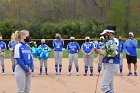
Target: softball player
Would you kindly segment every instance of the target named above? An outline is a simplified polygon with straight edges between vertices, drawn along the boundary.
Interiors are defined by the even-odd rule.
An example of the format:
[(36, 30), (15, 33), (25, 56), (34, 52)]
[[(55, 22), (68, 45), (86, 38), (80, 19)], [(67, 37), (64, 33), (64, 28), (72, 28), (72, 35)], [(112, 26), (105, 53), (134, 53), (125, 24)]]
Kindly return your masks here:
[(90, 67), (90, 76), (93, 76), (93, 56), (94, 48), (95, 48), (93, 43), (91, 42), (90, 41), (90, 37), (86, 37), (85, 39), (85, 43), (82, 44), (81, 50), (83, 54), (84, 63), (85, 67), (85, 72), (84, 76), (87, 76), (88, 67)]
[(0, 36), (0, 58), (2, 69), (2, 73), (4, 76), (4, 53), (6, 49), (6, 43), (4, 41), (3, 43), (2, 36)]
[[(97, 44), (96, 48), (99, 49), (104, 46), (105, 46), (105, 42), (103, 41), (104, 39), (103, 35), (102, 37), (101, 35), (99, 43)], [(98, 76), (102, 68), (102, 60), (100, 58), (100, 54), (98, 54), (98, 59), (99, 57), (98, 61), (99, 59), (98, 68), (98, 74), (97, 74)]]
[(119, 43), (119, 47), (120, 57), (120, 75), (123, 76), (122, 72), (123, 70), (123, 42), (121, 36), (118, 36)]
[[(40, 75), (42, 75), (42, 70), (43, 64), (44, 62), (45, 70), (45, 74), (48, 75), (47, 70), (47, 60), (42, 60), (44, 59), (39, 58), (40, 62)], [(39, 48), (50, 51), (50, 49), (45, 43), (45, 39), (41, 39), (41, 46), (40, 44)]]
[(11, 40), (8, 45), (8, 46), (10, 53), (11, 60), (12, 64), (12, 73), (14, 76), (15, 68), (16, 63), (15, 65), (14, 52), (14, 48), (16, 43), (15, 43), (14, 39), (14, 35), (11, 36)]
[(76, 41), (75, 43), (75, 38), (73, 37), (70, 38), (70, 44), (69, 42), (67, 46), (67, 50), (69, 53), (69, 61), (68, 72), (68, 76), (72, 75), (71, 74), (72, 64), (74, 60), (76, 71), (77, 72), (76, 75), (79, 76), (79, 72), (78, 59), (78, 53), (80, 49), (80, 47), (78, 43)]
[[(57, 39), (53, 40), (54, 53), (55, 65), (56, 76), (57, 75), (61, 75), (62, 65), (62, 60), (63, 54), (62, 49), (64, 45), (64, 41), (62, 39), (60, 34), (58, 32), (55, 37)], [(58, 72), (58, 68), (59, 66), (59, 70)]]
[[(101, 88), (102, 86), (102, 91), (105, 93), (114, 93), (114, 89), (113, 84), (115, 73), (116, 75), (119, 69), (120, 59), (120, 55), (118, 54), (114, 59), (110, 58), (105, 58), (107, 57), (103, 58), (104, 68), (104, 70), (102, 79), (102, 83)], [(106, 34), (109, 38), (110, 39), (107, 43), (106, 41), (106, 44), (110, 44), (111, 42), (115, 42), (119, 48), (119, 43), (118, 39), (116, 39), (114, 35), (116, 28), (116, 26), (109, 26), (105, 29), (107, 30), (102, 31), (104, 32), (100, 34), (102, 35)]]
[(15, 46), (14, 54), (14, 58), (15, 58), (17, 63), (15, 69), (15, 75), (17, 86), (17, 93), (29, 93), (30, 89), (32, 73), (33, 70), (34, 72), (34, 67), (33, 60), (30, 48), (28, 44), (26, 43), (30, 42), (29, 31), (23, 30), (22, 29), (19, 33), (19, 44), (18, 42)]

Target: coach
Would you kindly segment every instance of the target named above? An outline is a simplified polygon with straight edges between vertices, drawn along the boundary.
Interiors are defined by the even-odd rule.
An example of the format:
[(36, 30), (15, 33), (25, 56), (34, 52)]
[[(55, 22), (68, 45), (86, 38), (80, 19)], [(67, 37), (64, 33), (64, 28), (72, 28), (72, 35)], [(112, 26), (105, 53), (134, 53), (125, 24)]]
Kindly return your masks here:
[(131, 63), (135, 64), (134, 65), (134, 75), (137, 76), (137, 71), (136, 73), (137, 67), (137, 49), (138, 43), (136, 39), (134, 39), (134, 35), (133, 32), (129, 32), (129, 39), (125, 41), (124, 46), (124, 51), (126, 54), (126, 56), (128, 67), (129, 72), (127, 76), (132, 76), (131, 67)]

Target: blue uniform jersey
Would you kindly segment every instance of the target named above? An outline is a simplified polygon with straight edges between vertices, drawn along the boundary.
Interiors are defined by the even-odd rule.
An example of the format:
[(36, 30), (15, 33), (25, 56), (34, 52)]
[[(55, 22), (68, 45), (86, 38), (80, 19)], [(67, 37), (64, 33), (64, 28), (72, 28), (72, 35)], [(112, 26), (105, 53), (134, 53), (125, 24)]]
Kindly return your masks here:
[(104, 46), (105, 46), (105, 43), (103, 42), (99, 42), (96, 46), (97, 49), (99, 49)]
[(28, 72), (30, 68), (33, 72), (34, 68), (33, 59), (29, 45), (25, 43), (20, 42), (16, 44), (15, 47), (14, 53), (14, 57), (16, 60), (18, 65), (20, 65), (22, 69), (26, 72)]
[[(107, 63), (120, 64), (120, 52), (114, 59), (108, 58), (104, 57), (106, 58), (103, 58), (103, 63)], [(109, 43), (113, 42), (117, 43), (118, 49), (119, 51), (119, 43), (118, 39), (114, 38), (113, 38), (107, 42), (105, 43), (107, 44), (111, 44)]]
[(91, 42), (86, 42), (84, 43), (83, 43), (81, 48), (82, 48), (85, 53), (90, 53), (91, 52), (93, 48), (95, 48), (93, 43)]
[(78, 53), (78, 52), (80, 49), (80, 47), (78, 43), (76, 42), (70, 42), (69, 44), (68, 42), (67, 48), (68, 52), (72, 54)]
[(54, 41), (53, 39), (53, 43), (54, 51), (62, 51), (62, 49), (64, 45), (64, 41), (63, 40), (59, 40), (55, 39)]
[(9, 48), (13, 48), (14, 50), (15, 44), (18, 44), (16, 42), (12, 41), (10, 41), (8, 45)]
[(49, 51), (50, 50), (48, 46), (45, 44), (41, 44), (38, 48), (44, 49)]
[(136, 39), (129, 39), (125, 41), (124, 44), (124, 51), (126, 54), (130, 54), (130, 56), (137, 56), (137, 49), (138, 43)]
[(123, 42), (121, 41), (119, 41), (119, 48), (118, 50), (121, 54), (123, 51)]
[(0, 51), (4, 51), (5, 48), (6, 50), (6, 43), (2, 41), (0, 41)]

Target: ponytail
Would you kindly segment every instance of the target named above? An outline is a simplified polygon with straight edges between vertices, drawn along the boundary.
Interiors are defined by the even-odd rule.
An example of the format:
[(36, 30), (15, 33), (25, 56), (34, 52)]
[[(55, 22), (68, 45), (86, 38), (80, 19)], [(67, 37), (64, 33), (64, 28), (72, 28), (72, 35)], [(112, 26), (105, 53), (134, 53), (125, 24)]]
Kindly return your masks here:
[(15, 31), (14, 36), (14, 41), (17, 42), (20, 40), (19, 31), (17, 31), (19, 30)]

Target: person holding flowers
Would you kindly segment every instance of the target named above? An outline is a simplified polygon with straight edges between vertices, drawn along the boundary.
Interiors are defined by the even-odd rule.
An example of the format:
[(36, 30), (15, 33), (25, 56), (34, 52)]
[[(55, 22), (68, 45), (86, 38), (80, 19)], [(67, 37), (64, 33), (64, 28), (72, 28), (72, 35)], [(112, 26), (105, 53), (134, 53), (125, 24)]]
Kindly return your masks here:
[(104, 57), (102, 61), (104, 64), (104, 70), (102, 79), (102, 83), (101, 88), (104, 93), (114, 93), (114, 86), (113, 88), (114, 77), (117, 73), (119, 69), (120, 59), (120, 55), (118, 51), (119, 46), (119, 42), (118, 39), (115, 38), (115, 36), (116, 26), (107, 26), (105, 30), (100, 34), (102, 35), (106, 35), (109, 39), (106, 43), (104, 48), (101, 49), (104, 50)]

